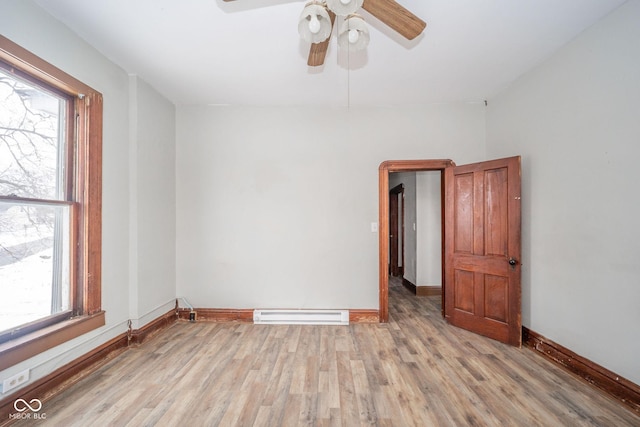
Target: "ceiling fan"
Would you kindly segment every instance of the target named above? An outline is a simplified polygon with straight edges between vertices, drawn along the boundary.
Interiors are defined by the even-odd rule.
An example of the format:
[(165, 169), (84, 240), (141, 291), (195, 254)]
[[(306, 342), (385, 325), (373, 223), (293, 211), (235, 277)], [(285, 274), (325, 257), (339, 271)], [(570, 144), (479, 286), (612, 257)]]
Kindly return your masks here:
[(321, 66), (324, 62), (335, 21), (336, 15), (345, 16), (343, 28), (338, 35), (339, 45), (359, 49), (365, 47), (368, 41), (368, 31), (361, 16), (354, 12), (361, 7), (385, 24), (410, 41), (418, 36), (426, 28), (426, 23), (394, 0), (312, 0), (305, 7), (300, 18), (299, 30), (303, 38), (311, 43), (307, 65), (312, 66)]

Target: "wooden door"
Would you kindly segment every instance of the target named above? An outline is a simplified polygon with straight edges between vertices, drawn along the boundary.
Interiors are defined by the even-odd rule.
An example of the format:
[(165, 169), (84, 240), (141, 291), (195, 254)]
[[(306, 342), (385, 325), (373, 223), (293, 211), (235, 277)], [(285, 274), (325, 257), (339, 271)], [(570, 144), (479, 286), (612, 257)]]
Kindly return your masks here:
[(404, 219), (405, 215), (404, 198), (404, 184), (401, 183), (389, 191), (389, 235), (390, 259), (389, 274), (395, 277), (404, 276), (404, 245), (405, 241), (404, 230)]
[(398, 195), (399, 189), (403, 186), (400, 184), (389, 191), (389, 234), (390, 260), (389, 274), (393, 276), (399, 276), (399, 253), (398, 249), (399, 245), (398, 226), (399, 228), (399, 214)]
[(479, 163), (445, 168), (445, 316), (451, 324), (515, 346), (521, 345), (520, 224), (520, 156)]

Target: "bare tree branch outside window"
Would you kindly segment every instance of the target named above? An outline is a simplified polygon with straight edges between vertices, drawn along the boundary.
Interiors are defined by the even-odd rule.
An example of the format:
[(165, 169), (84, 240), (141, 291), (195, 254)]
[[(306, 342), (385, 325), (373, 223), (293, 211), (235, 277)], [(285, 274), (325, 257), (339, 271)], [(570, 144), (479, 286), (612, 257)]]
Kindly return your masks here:
[(54, 292), (56, 277), (63, 273), (67, 263), (61, 261), (60, 248), (64, 246), (64, 236), (60, 229), (69, 225), (62, 219), (68, 216), (68, 208), (36, 203), (22, 203), (20, 199), (64, 200), (64, 159), (65, 139), (61, 132), (64, 128), (65, 113), (65, 99), (0, 69), (0, 196), (4, 196), (0, 201), (0, 331), (52, 314), (60, 308), (65, 309), (69, 304), (53, 302), (64, 298), (59, 290)]

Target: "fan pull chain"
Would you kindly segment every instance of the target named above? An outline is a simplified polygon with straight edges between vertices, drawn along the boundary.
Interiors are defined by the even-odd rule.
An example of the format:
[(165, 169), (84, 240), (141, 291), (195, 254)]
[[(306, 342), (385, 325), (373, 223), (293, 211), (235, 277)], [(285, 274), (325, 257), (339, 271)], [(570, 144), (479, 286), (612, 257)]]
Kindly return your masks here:
[(347, 49), (347, 107), (349, 110), (350, 106), (350, 71), (351, 73), (350, 64), (350, 49)]

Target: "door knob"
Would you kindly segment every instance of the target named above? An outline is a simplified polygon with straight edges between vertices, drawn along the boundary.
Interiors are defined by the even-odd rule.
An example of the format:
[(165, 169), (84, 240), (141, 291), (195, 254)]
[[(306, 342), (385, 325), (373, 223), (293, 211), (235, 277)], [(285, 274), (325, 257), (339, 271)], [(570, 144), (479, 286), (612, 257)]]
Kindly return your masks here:
[(512, 257), (510, 258), (509, 258), (508, 262), (511, 266), (515, 266), (517, 264), (517, 260)]

